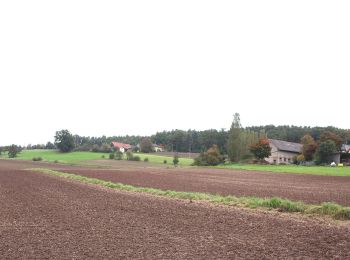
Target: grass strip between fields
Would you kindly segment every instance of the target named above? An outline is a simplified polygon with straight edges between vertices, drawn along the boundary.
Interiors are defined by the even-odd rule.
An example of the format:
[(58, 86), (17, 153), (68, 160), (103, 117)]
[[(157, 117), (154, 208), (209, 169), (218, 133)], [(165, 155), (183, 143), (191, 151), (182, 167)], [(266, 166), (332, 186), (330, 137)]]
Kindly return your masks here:
[(319, 205), (306, 204), (306, 203), (299, 201), (293, 201), (277, 197), (268, 198), (248, 197), (225, 196), (214, 194), (195, 192), (185, 192), (169, 190), (163, 190), (154, 188), (140, 187), (120, 183), (116, 183), (99, 179), (87, 177), (75, 174), (56, 171), (54, 170), (42, 168), (33, 168), (27, 170), (41, 173), (48, 174), (73, 180), (79, 181), (90, 184), (93, 184), (113, 189), (136, 192), (144, 193), (166, 197), (184, 199), (203, 201), (208, 201), (208, 202), (241, 207), (256, 208), (275, 209), (281, 212), (298, 212), (304, 214), (309, 214), (321, 216), (329, 216), (338, 220), (350, 220), (350, 207), (342, 206), (334, 203), (326, 202)]

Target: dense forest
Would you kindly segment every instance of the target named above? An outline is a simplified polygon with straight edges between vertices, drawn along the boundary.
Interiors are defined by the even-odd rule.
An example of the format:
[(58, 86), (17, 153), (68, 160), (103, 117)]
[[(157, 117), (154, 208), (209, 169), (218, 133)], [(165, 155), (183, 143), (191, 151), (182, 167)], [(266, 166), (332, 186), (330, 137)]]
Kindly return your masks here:
[[(120, 136), (84, 137), (86, 136), (73, 135), (75, 146), (75, 150), (84, 151), (90, 151), (108, 145), (113, 141), (131, 144), (135, 146), (140, 144), (141, 140), (149, 137), (154, 144), (163, 145), (167, 151), (182, 152), (202, 152), (207, 150), (215, 144), (223, 154), (227, 154), (227, 148), (229, 137), (229, 130), (222, 129), (220, 130), (212, 129), (200, 131), (190, 129), (186, 131), (182, 130), (162, 131), (150, 136), (138, 136), (132, 135)], [(260, 136), (262, 132), (265, 137), (272, 139), (276, 139), (293, 142), (300, 142), (302, 137), (307, 134), (311, 135), (316, 141), (320, 140), (322, 133), (327, 132), (333, 133), (340, 137), (343, 143), (350, 143), (350, 129), (347, 130), (334, 127), (311, 127), (289, 126), (281, 126), (267, 125), (265, 126), (254, 126), (241, 128), (242, 132), (246, 134), (248, 138), (255, 135)], [(26, 149), (55, 149), (55, 145), (50, 142), (46, 144), (27, 145)]]
[[(150, 137), (153, 143), (164, 145), (167, 151), (188, 152), (200, 152), (208, 150), (212, 145), (216, 144), (222, 153), (227, 153), (227, 145), (229, 137), (229, 131), (223, 129), (219, 130), (213, 129), (201, 131), (193, 130), (175, 130), (158, 132)], [(280, 126), (269, 125), (265, 126), (254, 126), (241, 129), (246, 132), (252, 132), (259, 133), (264, 132), (268, 139), (276, 139), (294, 142), (299, 142), (304, 135), (309, 134), (317, 141), (320, 139), (321, 134), (327, 131), (338, 135), (344, 143), (350, 142), (350, 130), (341, 129), (334, 127), (310, 127), (288, 126)], [(100, 146), (104, 144), (108, 144), (114, 141), (138, 145), (145, 136), (116, 136), (108, 137), (104, 136), (100, 137), (85, 137), (77, 135), (73, 135), (77, 149), (82, 150), (89, 150), (94, 145)]]

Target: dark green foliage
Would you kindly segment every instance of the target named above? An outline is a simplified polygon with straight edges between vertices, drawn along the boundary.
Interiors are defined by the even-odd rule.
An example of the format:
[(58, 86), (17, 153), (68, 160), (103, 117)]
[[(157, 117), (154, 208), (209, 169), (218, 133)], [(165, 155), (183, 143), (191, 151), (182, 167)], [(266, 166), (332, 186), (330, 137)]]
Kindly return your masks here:
[(142, 159), (138, 156), (134, 156), (130, 159), (133, 161), (139, 161)]
[(55, 145), (53, 143), (49, 142), (48, 141), (45, 147), (45, 149), (52, 149), (50, 150), (56, 149)]
[(127, 151), (126, 154), (126, 159), (130, 161), (139, 161), (142, 159), (138, 156), (134, 156), (132, 152), (131, 151)]
[(163, 164), (167, 164), (167, 160), (165, 160), (164, 159)]
[(260, 139), (258, 143), (255, 144), (250, 146), (250, 151), (258, 160), (262, 160), (265, 158), (269, 157), (271, 154), (271, 147), (270, 147), (268, 139)]
[(241, 157), (240, 151), (241, 135), (242, 130), (241, 127), (240, 120), (240, 116), (237, 112), (236, 114), (235, 112), (233, 121), (230, 129), (228, 143), (227, 147), (229, 160), (232, 162), (236, 162), (240, 161)]
[(193, 164), (197, 166), (215, 166), (224, 163), (224, 157), (220, 154), (220, 150), (219, 150), (217, 145), (214, 145), (206, 152), (201, 153), (198, 157), (194, 159), (194, 163)]
[(336, 149), (339, 150), (340, 150), (341, 146), (343, 142), (343, 140), (336, 134), (329, 131), (326, 131), (322, 133), (320, 137), (320, 143), (329, 140), (333, 141), (336, 145)]
[[(167, 151), (176, 152), (194, 152), (199, 153), (208, 150), (213, 144), (217, 144), (222, 154), (227, 154), (227, 148), (230, 132), (224, 129), (218, 130), (214, 129), (210, 129), (202, 131), (190, 130), (185, 131), (176, 129), (177, 130), (158, 132), (150, 137), (152, 142), (160, 145), (164, 145)], [(350, 141), (350, 133), (349, 131), (333, 127), (309, 127), (287, 126), (281, 126), (267, 125), (265, 126), (255, 126), (242, 128), (242, 136), (243, 150), (239, 150), (242, 160), (245, 155), (245, 150), (249, 151), (249, 145), (257, 142), (260, 138), (265, 137), (260, 133), (264, 132), (267, 137), (271, 139), (276, 139), (293, 142), (299, 142), (304, 135), (309, 134), (318, 142), (320, 139), (323, 132), (328, 131), (333, 133), (341, 137), (343, 142)], [(114, 141), (135, 145), (140, 144), (141, 140), (147, 137), (143, 136), (114, 136), (108, 137), (104, 136), (100, 137), (86, 137), (75, 135), (74, 140), (78, 151), (89, 151), (92, 149), (92, 145), (96, 144), (100, 146), (104, 144), (109, 144)], [(253, 143), (251, 141), (253, 133), (258, 136)], [(248, 135), (244, 138), (244, 134)]]
[(115, 154), (114, 153), (110, 153), (109, 155), (109, 159), (114, 159), (115, 158)]
[(126, 159), (128, 160), (132, 160), (133, 156), (133, 153), (131, 151), (127, 151), (126, 154)]
[(8, 147), (8, 156), (9, 158), (13, 158), (17, 157), (17, 154), (21, 152), (22, 148), (18, 146), (13, 144), (12, 145)]
[(62, 131), (57, 131), (55, 137), (55, 144), (58, 149), (62, 152), (69, 152), (73, 150), (75, 146), (74, 139), (71, 133), (67, 130), (60, 130)]
[(93, 145), (92, 146), (91, 151), (94, 152), (108, 153), (112, 152), (110, 151), (112, 150), (110, 145), (106, 144), (100, 145), (95, 144)]
[(311, 135), (307, 134), (301, 138), (301, 144), (303, 145), (302, 149), (302, 153), (306, 161), (312, 161), (317, 148), (317, 144)]
[(152, 142), (150, 138), (144, 138), (141, 140), (140, 147), (141, 152), (145, 153), (149, 153), (153, 151), (153, 146)]
[(105, 157), (105, 155), (102, 155), (101, 158), (104, 159)]
[(42, 161), (42, 157), (33, 157), (32, 160), (35, 161)]
[(179, 158), (177, 154), (175, 154), (173, 159), (173, 163), (175, 167), (177, 166), (179, 162)]
[(144, 158), (144, 162), (149, 162), (149, 160), (146, 156), (146, 158)]
[(325, 141), (320, 143), (317, 149), (316, 154), (316, 163), (320, 164), (323, 163), (330, 163), (330, 156), (337, 151), (337, 147), (336, 143), (332, 140), (327, 140)]
[(123, 153), (119, 151), (118, 150), (115, 154), (115, 159), (118, 160), (122, 160), (123, 158)]
[(99, 146), (96, 144), (95, 143), (92, 147), (91, 151), (94, 152), (99, 152)]

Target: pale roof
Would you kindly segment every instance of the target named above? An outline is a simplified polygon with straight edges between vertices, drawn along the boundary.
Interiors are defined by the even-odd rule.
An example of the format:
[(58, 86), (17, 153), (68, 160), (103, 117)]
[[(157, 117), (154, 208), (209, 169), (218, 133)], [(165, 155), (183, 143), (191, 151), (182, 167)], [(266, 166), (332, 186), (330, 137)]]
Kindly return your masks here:
[(273, 144), (278, 150), (292, 152), (301, 153), (302, 149), (302, 144), (298, 143), (290, 142), (279, 140), (273, 139), (269, 139), (269, 142)]

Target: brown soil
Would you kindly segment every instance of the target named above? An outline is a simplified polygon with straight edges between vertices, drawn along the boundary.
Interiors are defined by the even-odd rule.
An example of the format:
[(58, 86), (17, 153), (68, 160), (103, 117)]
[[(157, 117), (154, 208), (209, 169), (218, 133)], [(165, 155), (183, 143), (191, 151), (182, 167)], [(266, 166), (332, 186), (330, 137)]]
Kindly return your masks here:
[(202, 168), (189, 167), (185, 168), (179, 168), (169, 167), (161, 165), (157, 166), (150, 164), (139, 162), (115, 161), (104, 160), (98, 163), (102, 166), (108, 165), (114, 169), (74, 167), (60, 166), (54, 165), (56, 169), (77, 174), (131, 185), (181, 191), (186, 191), (215, 193), (224, 195), (271, 197), (276, 196), (293, 200), (299, 200), (309, 203), (335, 202), (344, 205), (350, 205), (350, 177), (305, 175), (297, 174), (283, 174), (268, 172), (260, 172), (222, 169)]
[(273, 214), (230, 207), (221, 207), (126, 192), (114, 191), (50, 176), (21, 170), (24, 165), (0, 160), (0, 251), (1, 259), (166, 259), (199, 259), (268, 258), (339, 258), (346, 259), (350, 258), (350, 227), (317, 222), (313, 220), (291, 218), (286, 215)]

